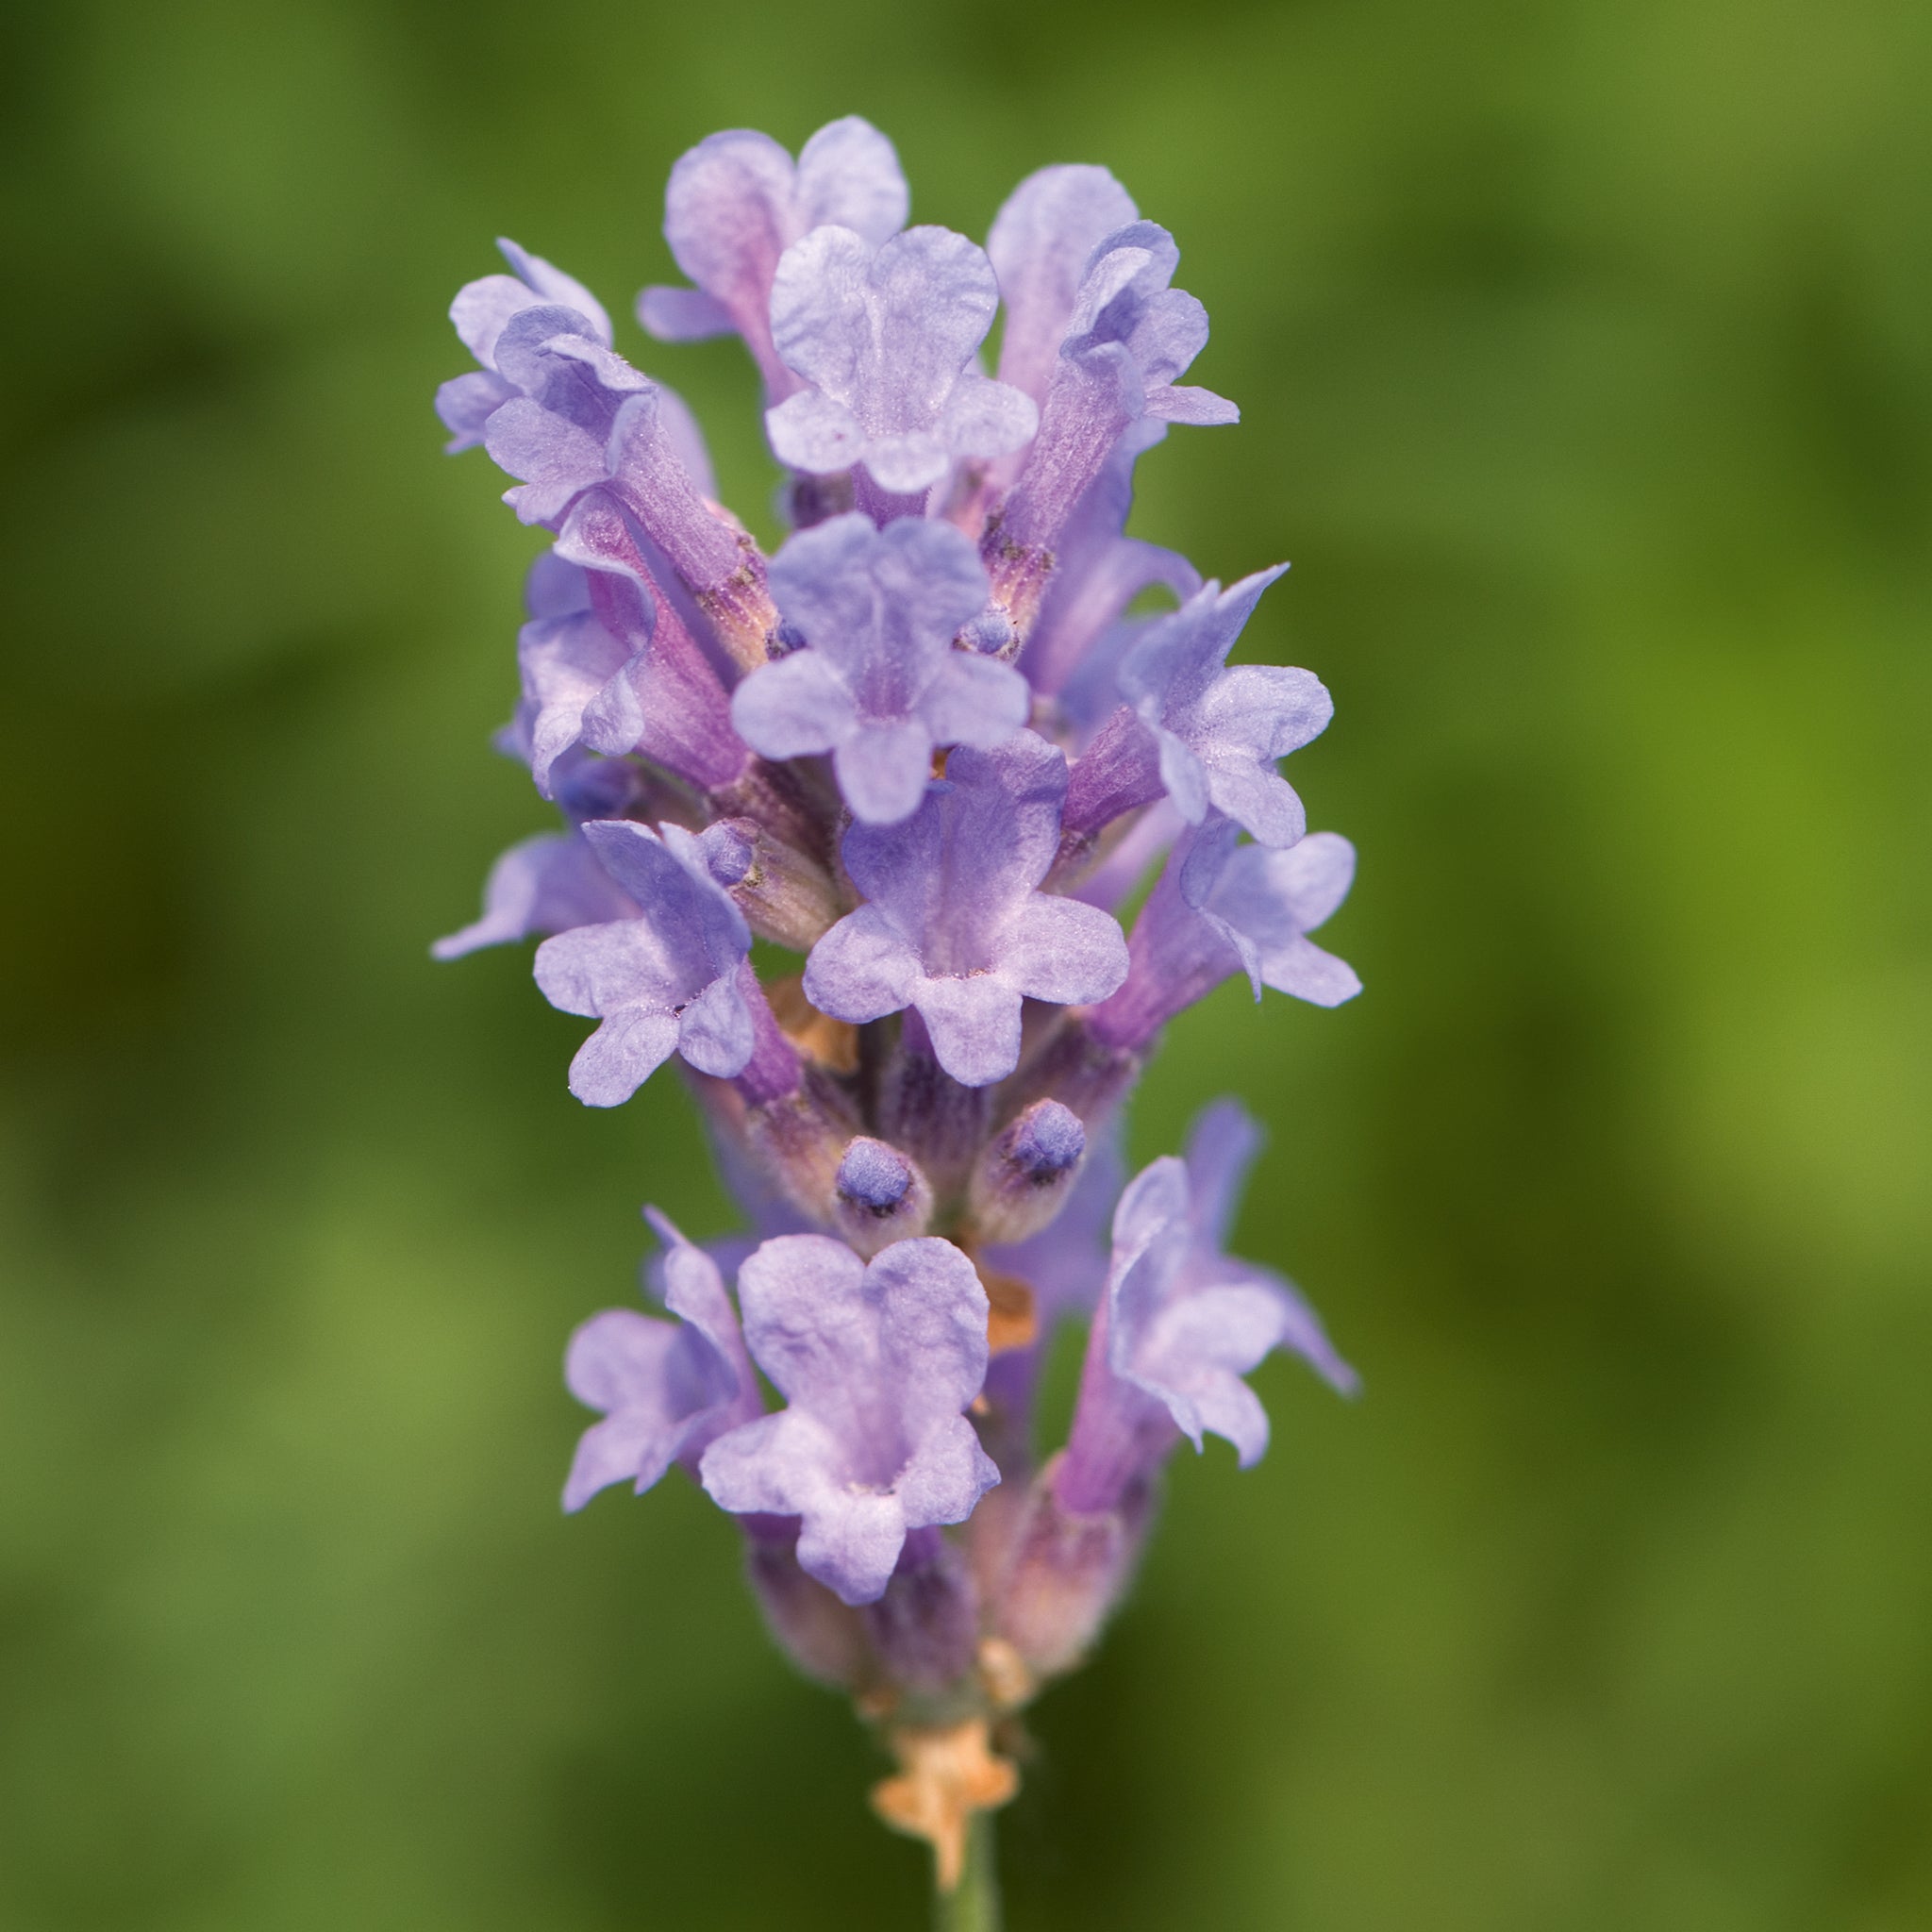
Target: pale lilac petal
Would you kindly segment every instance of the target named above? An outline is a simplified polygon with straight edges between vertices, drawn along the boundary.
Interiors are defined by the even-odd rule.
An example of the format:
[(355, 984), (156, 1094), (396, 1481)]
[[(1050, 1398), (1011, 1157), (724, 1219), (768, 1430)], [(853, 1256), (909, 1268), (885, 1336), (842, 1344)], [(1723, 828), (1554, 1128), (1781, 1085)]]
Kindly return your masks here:
[(798, 155), (795, 190), (802, 228), (833, 224), (852, 229), (875, 247), (882, 244), (906, 223), (910, 196), (891, 141), (859, 116), (847, 116), (827, 125), (812, 135)]
[(1120, 925), (1109, 913), (1077, 900), (1034, 893), (1008, 928), (1001, 955), (1001, 974), (1026, 997), (1062, 1004), (1088, 1004), (1106, 998), (1124, 981), (1128, 968), (1127, 945)]
[[(614, 336), (608, 312), (584, 285), (507, 238), (498, 238), (497, 246), (516, 275), (536, 300), (572, 309), (589, 319), (601, 341), (608, 345)], [(527, 296), (525, 306), (532, 306)]]
[(899, 931), (876, 906), (867, 905), (840, 920), (813, 946), (805, 971), (804, 989), (807, 999), (823, 1013), (860, 1024), (900, 1009), (908, 1003), (919, 975), (919, 958)]
[(1148, 391), (1145, 403), (1146, 414), (1160, 421), (1197, 426), (1227, 426), (1240, 422), (1239, 406), (1207, 389), (1191, 385), (1157, 385)]
[(1039, 422), (1038, 405), (1023, 391), (1002, 381), (991, 380), (969, 371), (958, 378), (932, 434), (949, 456), (1001, 457), (1023, 448), (1037, 432)]
[(1024, 677), (1010, 665), (960, 650), (949, 650), (920, 701), (920, 715), (937, 744), (961, 744), (989, 751), (1009, 739), (1027, 723), (1032, 694)]
[(435, 405), (440, 419), (452, 433), (444, 453), (455, 454), (484, 443), (486, 426), (493, 412), (519, 393), (510, 383), (487, 371), (473, 371), (440, 385)]
[(1160, 1308), (1147, 1324), (1130, 1377), (1164, 1401), (1176, 1424), (1200, 1450), (1204, 1429), (1222, 1435), (1236, 1445), (1242, 1468), (1257, 1460), (1267, 1445), (1269, 1424), (1258, 1402), (1239, 1378), (1253, 1370), (1283, 1338), (1283, 1312), (1277, 1296), (1257, 1283), (1201, 1287)]
[(686, 1060), (698, 1071), (721, 1078), (732, 1078), (743, 1070), (755, 1047), (753, 1017), (736, 974), (721, 974), (682, 1009), (678, 1017), (677, 1047)]
[(858, 456), (880, 489), (896, 495), (911, 497), (925, 491), (945, 475), (951, 462), (952, 445), (936, 431), (922, 429), (876, 432), (868, 437)]
[(876, 391), (870, 407), (861, 411), (880, 430), (930, 426), (936, 403), (943, 404), (990, 327), (1000, 300), (997, 280), (984, 251), (965, 237), (945, 228), (929, 225), (910, 228), (886, 242), (871, 261), (868, 280), (877, 332)]
[(1298, 794), (1274, 771), (1245, 757), (1223, 760), (1210, 755), (1205, 765), (1207, 802), (1249, 831), (1265, 846), (1289, 847), (1303, 838), (1307, 828), (1306, 812)]
[(1231, 1235), (1241, 1191), (1262, 1144), (1262, 1130), (1240, 1101), (1226, 1096), (1205, 1107), (1190, 1127), (1184, 1152), (1193, 1212), (1197, 1224), (1217, 1248), (1223, 1247)]
[(678, 1023), (668, 1011), (628, 1006), (610, 1014), (574, 1057), (569, 1073), (569, 1091), (585, 1105), (607, 1108), (624, 1105), (677, 1047)]
[(961, 1414), (943, 1415), (932, 1423), (922, 1442), (920, 1455), (900, 1476), (896, 1491), (908, 1523), (921, 1526), (955, 1524), (968, 1519), (982, 1494), (998, 1480), (998, 1474), (981, 1445), (975, 1427)]
[(1031, 435), (1035, 414), (1032, 400), (967, 369), (998, 305), (997, 283), (986, 256), (966, 238), (934, 226), (909, 228), (876, 247), (849, 227), (830, 225), (812, 229), (784, 252), (773, 284), (771, 320), (776, 353), (821, 400), (807, 404), (794, 397), (768, 412), (768, 429), (780, 458), (819, 474), (863, 463), (881, 489), (913, 495), (940, 479), (955, 457), (1003, 455)]
[(1022, 993), (1001, 974), (987, 974), (975, 976), (935, 976), (919, 979), (909, 996), (930, 1031), (935, 1058), (949, 1075), (969, 1088), (989, 1085), (1010, 1074), (1017, 1065), (1022, 1039)]
[(614, 1010), (640, 996), (655, 996), (668, 1008), (683, 992), (673, 954), (646, 917), (574, 929), (548, 940), (538, 950), (533, 973), (545, 998), (560, 1010), (589, 1017)]
[(1301, 936), (1294, 936), (1264, 953), (1262, 975), (1266, 986), (1324, 1008), (1337, 1007), (1358, 995), (1363, 985), (1352, 966)]
[(459, 338), (484, 370), (493, 370), (495, 342), (508, 320), (523, 309), (537, 305), (538, 299), (528, 286), (512, 275), (493, 274), (465, 284), (451, 303), (449, 317)]
[(664, 231), (677, 266), (729, 315), (749, 340), (761, 318), (776, 261), (791, 237), (792, 161), (785, 150), (767, 136), (750, 130), (732, 130), (709, 136), (675, 163), (667, 188)]
[(857, 704), (851, 690), (824, 653), (807, 649), (754, 672), (732, 694), (731, 716), (734, 727), (753, 748), (768, 758), (784, 759), (828, 751), (851, 733), (857, 722)]
[[(608, 1417), (586, 1429), (580, 1438), (563, 1491), (561, 1507), (570, 1513), (580, 1509), (601, 1490), (618, 1482), (628, 1482), (642, 1491), (662, 1477), (673, 1457), (664, 1452), (665, 1425), (658, 1415), (632, 1411)], [(653, 1329), (666, 1328), (668, 1324), (651, 1324)], [(667, 1345), (675, 1339), (666, 1333)]]
[(867, 433), (858, 417), (843, 404), (818, 390), (803, 390), (767, 412), (766, 424), (774, 454), (791, 467), (820, 475), (846, 471), (858, 463), (868, 448)]
[(843, 796), (857, 818), (871, 824), (891, 824), (903, 820), (916, 810), (925, 792), (930, 774), (933, 736), (922, 719), (864, 720), (835, 748), (834, 768)]
[(699, 290), (658, 285), (641, 291), (635, 310), (641, 327), (658, 340), (670, 341), (701, 341), (734, 332), (736, 325), (731, 313), (720, 302)]
[(431, 949), (434, 958), (447, 961), (486, 946), (633, 917), (638, 908), (597, 862), (595, 856), (581, 836), (571, 834), (539, 834), (507, 850), (495, 863), (485, 887), (483, 917), (472, 924), (435, 942)]
[(1167, 794), (1183, 820), (1191, 824), (1200, 824), (1206, 819), (1211, 804), (1208, 771), (1191, 744), (1175, 733), (1163, 728), (1156, 730), (1160, 775)]
[(846, 227), (830, 225), (813, 229), (782, 253), (771, 288), (771, 330), (776, 352), (790, 368), (872, 426), (856, 399), (873, 369), (876, 355), (867, 297), (869, 275), (875, 252), (863, 237)]

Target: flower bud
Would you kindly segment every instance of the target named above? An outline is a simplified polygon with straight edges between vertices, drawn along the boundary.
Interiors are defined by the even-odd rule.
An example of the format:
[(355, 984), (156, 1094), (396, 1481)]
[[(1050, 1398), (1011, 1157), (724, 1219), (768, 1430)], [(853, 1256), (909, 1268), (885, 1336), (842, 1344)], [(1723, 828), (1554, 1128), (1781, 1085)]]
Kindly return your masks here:
[(1056, 1099), (1041, 1099), (1027, 1108), (989, 1144), (974, 1168), (968, 1204), (978, 1238), (995, 1243), (1020, 1242), (1046, 1226), (1057, 1215), (1079, 1172), (1086, 1149), (1086, 1128), (1078, 1116)]
[(837, 1172), (831, 1219), (834, 1227), (858, 1254), (868, 1258), (894, 1241), (924, 1234), (930, 1222), (933, 1191), (915, 1163), (884, 1141), (858, 1135), (848, 1143)]
[(796, 951), (807, 951), (840, 916), (842, 909), (836, 885), (824, 868), (749, 818), (736, 817), (714, 822), (703, 835), (711, 874), (733, 899), (757, 936)]

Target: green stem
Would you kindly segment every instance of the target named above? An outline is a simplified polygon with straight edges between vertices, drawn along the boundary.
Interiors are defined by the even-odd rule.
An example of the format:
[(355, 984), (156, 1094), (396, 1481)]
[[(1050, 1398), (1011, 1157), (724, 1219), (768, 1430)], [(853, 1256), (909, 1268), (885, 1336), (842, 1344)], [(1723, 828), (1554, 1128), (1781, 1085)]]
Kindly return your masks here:
[(942, 1891), (936, 1894), (934, 1924), (937, 1932), (1000, 1932), (1002, 1917), (996, 1863), (994, 1816), (991, 1810), (974, 1810), (969, 1822), (963, 1870), (958, 1885), (950, 1893)]

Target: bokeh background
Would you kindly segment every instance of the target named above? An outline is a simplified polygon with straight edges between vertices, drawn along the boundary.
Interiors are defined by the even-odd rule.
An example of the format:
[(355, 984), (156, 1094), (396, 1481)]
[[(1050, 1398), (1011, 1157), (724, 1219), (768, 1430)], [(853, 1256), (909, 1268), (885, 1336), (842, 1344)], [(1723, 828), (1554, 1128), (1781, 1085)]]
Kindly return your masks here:
[[(1039, 1708), (1040, 1754), (1003, 1832), (1011, 1927), (1890, 1932), (1932, 1924), (1932, 1114), (1927, 508), (1932, 492), (1930, 14), (1906, 0), (1293, 0), (1260, 6), (809, 6), (77, 0), (7, 14), (0, 192), (8, 245), (0, 578), (8, 587), (0, 1120), (0, 1921), (24, 1932), (896, 1927), (922, 1923), (925, 1859), (863, 1808), (877, 1761), (839, 1702), (788, 1675), (741, 1591), (729, 1528), (682, 1483), (561, 1519), (555, 1496), (581, 1417), (558, 1385), (568, 1328), (631, 1292), (648, 1197), (705, 1234), (728, 1218), (669, 1078), (614, 1116), (578, 1108), (562, 1082), (579, 1024), (548, 1011), (512, 952), (433, 968), (425, 942), (470, 917), (490, 858), (546, 813), (485, 741), (509, 704), (524, 534), (482, 456), (444, 462), (430, 391), (466, 363), (442, 312), (508, 232), (589, 280), (615, 310), (671, 268), (658, 228), (669, 163), (712, 128), (752, 124), (787, 142), (856, 109), (896, 138), (924, 218), (980, 235), (1011, 183), (1048, 160), (1103, 160), (1175, 233), (1216, 332), (1196, 374), (1243, 407), (1239, 429), (1180, 431), (1145, 465), (1138, 525), (1225, 577), (1291, 557), (1250, 639), (1330, 682), (1339, 720), (1294, 765), (1314, 820), (1358, 841), (1357, 892), (1326, 934), (1370, 988), (1337, 1014), (1225, 992), (1176, 1025), (1131, 1120), (1136, 1157), (1172, 1149), (1192, 1107), (1232, 1088), (1273, 1126), (1241, 1245), (1300, 1278), (1367, 1379), (1353, 1407), (1279, 1361), (1260, 1372), (1276, 1446), (1244, 1477), (1222, 1446), (1179, 1467), (1144, 1580), (1099, 1659)], [(732, 344), (652, 350), (627, 323), (619, 341), (701, 409), (731, 498), (769, 530), (752, 379)]]

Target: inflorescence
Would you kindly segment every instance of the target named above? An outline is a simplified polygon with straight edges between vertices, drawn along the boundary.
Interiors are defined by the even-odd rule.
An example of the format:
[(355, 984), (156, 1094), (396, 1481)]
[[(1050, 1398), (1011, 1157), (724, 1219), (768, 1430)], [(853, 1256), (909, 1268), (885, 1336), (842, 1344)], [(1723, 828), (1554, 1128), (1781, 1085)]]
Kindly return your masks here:
[[(789, 540), (769, 559), (717, 497), (702, 438), (682, 402), (615, 353), (607, 311), (571, 277), (506, 241), (508, 268), (462, 289), (451, 317), (479, 366), (438, 393), (452, 452), (479, 444), (517, 482), (505, 500), (554, 540), (529, 572), (518, 709), (502, 739), (565, 822), (498, 860), (479, 921), (438, 944), (439, 958), (538, 935), (535, 979), (554, 1007), (598, 1021), (569, 1071), (578, 1099), (612, 1108), (677, 1056), (753, 1233), (699, 1247), (650, 1208), (662, 1246), (649, 1278), (670, 1319), (617, 1308), (592, 1316), (569, 1342), (567, 1385), (593, 1410), (563, 1493), (570, 1510), (619, 1481), (642, 1492), (678, 1463), (741, 1527), (751, 1578), (776, 1639), (806, 1672), (852, 1693), (901, 1761), (874, 1797), (888, 1821), (931, 1839), (951, 1883), (970, 1813), (1010, 1796), (1012, 1714), (1084, 1655), (1130, 1576), (1169, 1452), (1216, 1432), (1251, 1465), (1267, 1446), (1267, 1416), (1241, 1377), (1280, 1346), (1344, 1392), (1355, 1378), (1290, 1284), (1221, 1250), (1258, 1135), (1233, 1101), (1205, 1110), (1186, 1148), (1123, 1184), (1117, 1116), (1164, 1023), (1232, 974), (1328, 1007), (1360, 990), (1351, 968), (1307, 940), (1349, 889), (1353, 848), (1307, 824), (1275, 762), (1323, 731), (1333, 707), (1309, 672), (1225, 661), (1276, 566), (1223, 590), (1175, 553), (1124, 535), (1135, 462), (1175, 424), (1233, 424), (1232, 404), (1180, 381), (1208, 336), (1201, 303), (1171, 284), (1178, 250), (1102, 167), (1053, 166), (1024, 180), (979, 245), (941, 226), (905, 226), (909, 197), (891, 144), (856, 116), (819, 130), (794, 160), (763, 134), (726, 131), (686, 153), (670, 176), (665, 234), (692, 287), (645, 289), (637, 314), (663, 341), (739, 334), (761, 374)], [(1066, 1318), (1091, 1324), (1070, 1440), (1038, 1461), (1031, 1411), (1049, 1335)], [(804, 957), (802, 973), (758, 977), (753, 939)], [(979, 349), (1004, 303), (997, 378), (980, 373)], [(1127, 935), (1115, 914), (1159, 868)]]

